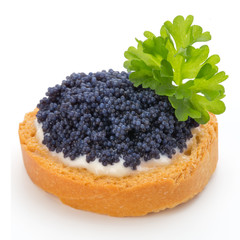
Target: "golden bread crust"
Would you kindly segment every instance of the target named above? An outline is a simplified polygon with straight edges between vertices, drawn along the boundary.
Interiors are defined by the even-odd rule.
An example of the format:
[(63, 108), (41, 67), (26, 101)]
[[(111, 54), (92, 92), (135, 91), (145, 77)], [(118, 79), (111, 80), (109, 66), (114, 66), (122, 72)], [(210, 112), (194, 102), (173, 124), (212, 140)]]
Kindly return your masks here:
[(218, 146), (217, 121), (215, 115), (211, 114), (211, 120), (206, 124), (201, 126), (199, 130), (195, 133), (190, 145), (186, 151), (178, 156), (170, 165), (155, 168), (146, 172), (142, 172), (121, 178), (108, 176), (97, 176), (84, 169), (80, 169), (66, 166), (51, 155), (45, 146), (39, 143), (36, 137), (36, 129), (34, 123), (38, 109), (25, 115), (25, 119), (19, 126), (19, 135), (24, 163), (28, 174), (34, 183), (46, 191), (59, 197), (62, 202), (70, 206), (75, 208), (113, 216), (139, 216), (144, 215), (150, 212), (157, 212), (166, 208), (171, 208), (190, 199), (203, 190), (210, 178), (216, 167), (218, 158)]

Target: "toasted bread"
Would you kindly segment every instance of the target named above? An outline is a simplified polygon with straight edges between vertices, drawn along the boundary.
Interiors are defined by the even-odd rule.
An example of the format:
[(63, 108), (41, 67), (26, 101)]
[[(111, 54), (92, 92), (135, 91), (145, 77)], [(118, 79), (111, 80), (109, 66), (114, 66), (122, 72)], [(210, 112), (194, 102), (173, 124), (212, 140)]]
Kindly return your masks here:
[(157, 212), (164, 209), (173, 207), (190, 199), (203, 190), (203, 189), (208, 182), (216, 167), (218, 158), (218, 145), (217, 120), (215, 115), (211, 114), (211, 118), (208, 123), (199, 127), (184, 153), (178, 155), (172, 163), (166, 166), (157, 167), (145, 172), (136, 172), (136, 174), (123, 177), (99, 176), (93, 174), (85, 169), (76, 168), (67, 166), (60, 162), (53, 156), (49, 152), (47, 148), (43, 144), (39, 143), (36, 137), (36, 129), (34, 123), (38, 109), (36, 109), (32, 112), (26, 114), (24, 120), (19, 127), (19, 133), (24, 163), (28, 174), (34, 183), (46, 191), (59, 197), (62, 202), (74, 208), (120, 217), (125, 216), (140, 216), (152, 212)]

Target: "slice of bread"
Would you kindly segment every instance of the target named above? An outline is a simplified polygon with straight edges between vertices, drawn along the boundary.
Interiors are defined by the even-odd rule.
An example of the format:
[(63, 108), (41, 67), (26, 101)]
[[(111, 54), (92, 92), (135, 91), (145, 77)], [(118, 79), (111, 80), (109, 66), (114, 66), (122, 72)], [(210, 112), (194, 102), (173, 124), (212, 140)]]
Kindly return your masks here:
[(34, 123), (38, 109), (25, 115), (25, 120), (19, 125), (19, 133), (24, 163), (28, 174), (34, 183), (46, 191), (59, 197), (62, 202), (70, 206), (75, 208), (113, 216), (137, 216), (144, 215), (150, 212), (157, 212), (166, 208), (171, 208), (190, 199), (203, 190), (210, 178), (216, 167), (218, 156), (218, 146), (217, 123), (215, 115), (211, 114), (211, 118), (209, 122), (194, 130), (194, 136), (186, 151), (178, 156), (170, 165), (158, 167), (151, 170), (120, 178), (108, 176), (97, 176), (84, 169), (80, 169), (66, 166), (53, 157), (45, 146), (39, 143), (36, 137), (36, 129)]

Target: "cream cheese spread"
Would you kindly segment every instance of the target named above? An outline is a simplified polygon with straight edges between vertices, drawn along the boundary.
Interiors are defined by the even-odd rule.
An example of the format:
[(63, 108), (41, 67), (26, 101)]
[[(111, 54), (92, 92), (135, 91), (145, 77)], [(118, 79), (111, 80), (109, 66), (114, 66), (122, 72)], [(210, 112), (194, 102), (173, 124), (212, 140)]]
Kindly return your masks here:
[[(119, 162), (112, 165), (103, 166), (101, 162), (98, 161), (98, 159), (89, 163), (86, 160), (86, 155), (84, 155), (80, 156), (73, 160), (72, 160), (68, 157), (65, 158), (62, 152), (58, 153), (50, 151), (49, 151), (52, 156), (55, 157), (64, 164), (71, 167), (81, 168), (85, 168), (86, 169), (90, 172), (96, 175), (105, 175), (117, 177), (121, 177), (130, 175), (135, 174), (141, 172), (148, 171), (156, 167), (163, 166), (170, 164), (173, 160), (179, 153), (179, 149), (176, 149), (176, 153), (171, 160), (170, 158), (169, 158), (165, 155), (160, 155), (160, 159), (152, 159), (148, 161), (147, 162), (143, 160), (140, 165), (137, 166), (137, 170), (132, 170), (132, 169), (128, 167), (124, 167), (123, 162), (124, 164), (124, 160), (120, 158)], [(39, 124), (36, 119), (35, 121), (36, 133), (37, 140), (38, 138), (39, 143), (43, 144), (42, 143), (44, 136), (41, 124)]]

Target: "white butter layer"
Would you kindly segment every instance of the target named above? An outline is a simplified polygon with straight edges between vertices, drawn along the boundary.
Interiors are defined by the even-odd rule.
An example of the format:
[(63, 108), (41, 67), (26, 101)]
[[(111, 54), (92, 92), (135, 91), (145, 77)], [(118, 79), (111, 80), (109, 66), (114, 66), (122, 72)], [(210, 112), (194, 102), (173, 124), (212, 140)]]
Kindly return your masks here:
[[(124, 161), (121, 157), (119, 162), (112, 165), (103, 166), (101, 162), (99, 162), (97, 158), (93, 161), (89, 163), (86, 160), (86, 155), (79, 156), (75, 160), (71, 160), (69, 157), (65, 158), (62, 152), (58, 153), (50, 151), (49, 151), (52, 156), (57, 157), (59, 161), (60, 161), (64, 164), (71, 167), (81, 168), (85, 168), (86, 169), (90, 172), (96, 175), (106, 175), (110, 176), (119, 177), (127, 176), (133, 174), (139, 173), (140, 172), (149, 171), (149, 170), (159, 166), (164, 166), (170, 164), (173, 160), (173, 158), (179, 153), (179, 149), (175, 151), (177, 152), (172, 159), (169, 158), (165, 155), (160, 155), (160, 159), (152, 159), (148, 161), (147, 162), (143, 160), (140, 165), (137, 166), (137, 170), (132, 170), (132, 169), (128, 167), (124, 167), (123, 162), (124, 164)], [(44, 136), (41, 124), (39, 124), (36, 119), (35, 121), (35, 125), (37, 132), (36, 131), (36, 136), (40, 144), (42, 144), (42, 143)]]

